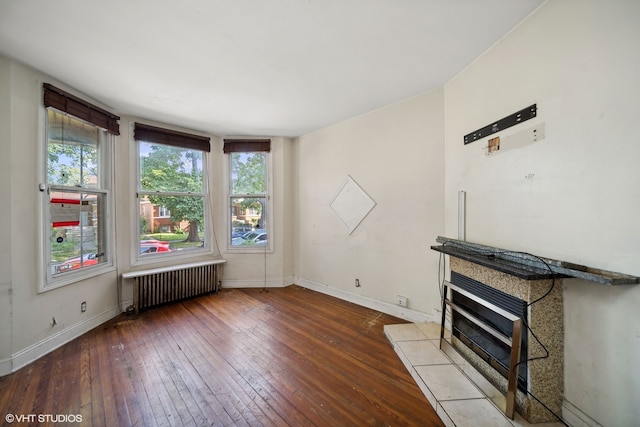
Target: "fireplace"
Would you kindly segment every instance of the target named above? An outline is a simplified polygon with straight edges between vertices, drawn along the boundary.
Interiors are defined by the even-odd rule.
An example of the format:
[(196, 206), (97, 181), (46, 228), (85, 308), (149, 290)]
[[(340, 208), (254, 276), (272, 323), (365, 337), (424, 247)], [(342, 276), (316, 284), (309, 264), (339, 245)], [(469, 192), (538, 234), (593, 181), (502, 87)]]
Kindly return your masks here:
[[(553, 413), (561, 414), (564, 377), (563, 358), (564, 348), (562, 276), (537, 268), (486, 255), (467, 252), (451, 245), (431, 248), (450, 255), (450, 284), (449, 289), (451, 302), (482, 321), (491, 328), (500, 331), (500, 335), (510, 336), (514, 326), (513, 318), (522, 318), (526, 323), (522, 335), (519, 360), (518, 375), (513, 388), (515, 409), (530, 423), (557, 421)], [(450, 342), (441, 340), (441, 347), (454, 361), (461, 357), (465, 360), (455, 363), (470, 376), (477, 374), (465, 371), (468, 365), (481, 374), (483, 378), (507, 397), (506, 413), (510, 412), (511, 393), (508, 377), (510, 362), (510, 348), (494, 341), (480, 328), (449, 310), (451, 333)], [(471, 301), (467, 301), (461, 293), (493, 304), (496, 309), (488, 311), (501, 312), (508, 319), (486, 312)], [(455, 290), (456, 286), (461, 290), (459, 296)], [(535, 332), (536, 339), (532, 336), (531, 330)]]
[[(502, 375), (505, 379), (509, 377), (509, 368), (511, 347), (476, 325), (457, 311), (452, 311), (452, 333), (461, 343), (465, 345)], [(451, 271), (451, 283), (503, 309), (520, 318), (527, 319), (527, 303), (523, 300), (493, 288), (459, 273)], [(512, 321), (457, 291), (453, 290), (451, 298), (453, 303), (487, 324), (507, 337), (512, 338)], [(527, 361), (528, 357), (528, 334), (522, 334), (517, 387), (526, 392), (528, 383)]]
[[(442, 246), (430, 246), (434, 250), (449, 256), (451, 280), (442, 280), (442, 309), (440, 346), (463, 372), (477, 380), (476, 384), (497, 399), (495, 389), (506, 395), (506, 413), (513, 414), (513, 406), (529, 423), (552, 422), (562, 412), (564, 369), (563, 279), (577, 278), (609, 286), (640, 284), (640, 277), (595, 268), (564, 261), (439, 236), (436, 240)], [(504, 346), (487, 337), (487, 331), (513, 350), (513, 357), (504, 358)], [(477, 303), (500, 315), (496, 316), (479, 307)], [(505, 365), (514, 367), (512, 371), (505, 372)], [(508, 372), (515, 373), (518, 366), (518, 378)], [(444, 333), (451, 326), (451, 335)], [(461, 310), (462, 317), (455, 312)]]

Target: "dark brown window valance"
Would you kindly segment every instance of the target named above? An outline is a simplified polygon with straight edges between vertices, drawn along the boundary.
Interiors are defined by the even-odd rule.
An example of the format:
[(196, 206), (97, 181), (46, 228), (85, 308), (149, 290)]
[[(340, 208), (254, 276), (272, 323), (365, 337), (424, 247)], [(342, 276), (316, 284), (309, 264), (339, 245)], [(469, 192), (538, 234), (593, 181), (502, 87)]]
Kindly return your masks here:
[(157, 127), (139, 123), (135, 123), (134, 134), (135, 140), (174, 146), (210, 152), (210, 138), (192, 134)]
[(111, 113), (65, 91), (47, 83), (43, 83), (44, 94), (43, 99), (45, 107), (52, 107), (83, 120), (105, 129), (112, 134), (119, 135), (119, 125), (118, 121), (120, 117)]
[(224, 153), (241, 152), (270, 152), (270, 139), (224, 139), (223, 151)]

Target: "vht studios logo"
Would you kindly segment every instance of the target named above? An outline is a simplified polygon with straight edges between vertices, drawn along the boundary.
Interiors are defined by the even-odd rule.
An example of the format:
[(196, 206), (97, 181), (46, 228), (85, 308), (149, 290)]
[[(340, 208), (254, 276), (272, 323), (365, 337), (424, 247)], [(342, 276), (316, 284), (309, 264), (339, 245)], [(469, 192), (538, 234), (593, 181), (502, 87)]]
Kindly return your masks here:
[(35, 422), (42, 423), (82, 423), (82, 415), (77, 414), (7, 414), (4, 420), (8, 423), (24, 423), (22, 422), (31, 423)]

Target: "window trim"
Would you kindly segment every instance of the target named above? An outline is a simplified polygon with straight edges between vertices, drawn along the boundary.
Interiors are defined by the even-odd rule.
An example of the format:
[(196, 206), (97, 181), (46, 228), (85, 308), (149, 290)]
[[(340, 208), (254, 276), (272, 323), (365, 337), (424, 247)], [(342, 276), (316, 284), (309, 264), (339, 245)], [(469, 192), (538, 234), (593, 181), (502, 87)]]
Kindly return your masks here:
[[(272, 195), (273, 191), (272, 184), (272, 163), (273, 161), (270, 149), (270, 139), (248, 140), (250, 139), (224, 139), (223, 151), (227, 158), (224, 162), (225, 168), (225, 215), (226, 253), (244, 253), (248, 254), (255, 253), (274, 253), (273, 224), (273, 210)], [(269, 236), (267, 245), (263, 246), (235, 246), (231, 245), (232, 224), (231, 223), (232, 197), (238, 197), (243, 195), (231, 193), (232, 182), (231, 173), (232, 168), (231, 161), (232, 154), (239, 152), (264, 152), (266, 155), (265, 167), (266, 181), (266, 193), (267, 207), (265, 219), (266, 225), (264, 228)], [(240, 142), (240, 144), (232, 148), (226, 144)], [(259, 142), (257, 145), (247, 143)], [(250, 197), (255, 195), (245, 194)]]
[[(130, 180), (131, 193), (134, 197), (131, 210), (132, 214), (131, 229), (130, 258), (131, 266), (139, 266), (170, 262), (175, 264), (201, 257), (216, 255), (213, 229), (214, 225), (212, 210), (213, 199), (209, 190), (209, 178), (211, 166), (210, 153), (210, 138), (197, 135), (144, 124), (137, 122), (131, 122), (130, 158), (132, 159), (130, 168), (133, 179)], [(149, 143), (167, 145), (185, 149), (194, 149), (202, 152), (203, 186), (202, 192), (194, 195), (203, 197), (205, 230), (204, 240), (205, 247), (194, 250), (184, 251), (179, 254), (175, 252), (162, 253), (157, 251), (151, 256), (141, 256), (139, 248), (140, 226), (140, 194), (153, 192), (140, 190), (141, 179), (140, 160), (140, 141)], [(188, 139), (193, 136), (192, 141), (198, 141), (197, 144), (175, 142), (182, 137)], [(149, 136), (150, 138), (159, 137), (156, 141), (137, 139)], [(141, 129), (152, 129), (154, 134), (141, 132)], [(194, 194), (184, 193), (172, 193), (177, 195), (188, 196)], [(160, 135), (170, 135), (166, 138)]]
[[(62, 111), (52, 106), (45, 106), (43, 102), (39, 109), (39, 128), (41, 132), (40, 140), (43, 141), (38, 159), (40, 174), (39, 197), (40, 201), (39, 206), (40, 233), (38, 253), (38, 263), (41, 267), (38, 274), (38, 282), (37, 293), (43, 293), (92, 278), (115, 270), (116, 260), (115, 246), (114, 199), (113, 186), (115, 182), (115, 172), (113, 168), (115, 138), (113, 133), (97, 124), (88, 121), (67, 112)], [(50, 258), (51, 251), (50, 232), (51, 217), (50, 204), (50, 193), (52, 189), (58, 191), (69, 191), (102, 194), (106, 197), (104, 223), (106, 228), (104, 236), (105, 242), (106, 261), (97, 265), (54, 276), (51, 271)], [(53, 185), (49, 185), (47, 172), (49, 136), (48, 129), (48, 108), (56, 110), (97, 127), (105, 132), (98, 145), (100, 164), (100, 188)]]

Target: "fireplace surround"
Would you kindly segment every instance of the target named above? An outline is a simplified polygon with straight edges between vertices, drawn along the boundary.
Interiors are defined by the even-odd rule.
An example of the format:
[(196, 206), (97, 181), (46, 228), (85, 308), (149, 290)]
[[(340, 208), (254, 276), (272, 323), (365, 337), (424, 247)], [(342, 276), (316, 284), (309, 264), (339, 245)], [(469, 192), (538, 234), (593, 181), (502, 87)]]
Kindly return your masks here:
[[(515, 398), (515, 408), (529, 423), (536, 423), (557, 421), (556, 416), (548, 410), (561, 415), (564, 378), (563, 349), (564, 340), (562, 278), (566, 276), (536, 268), (517, 268), (513, 271), (506, 271), (511, 267), (489, 256), (479, 264), (466, 252), (454, 247), (446, 245), (432, 248), (450, 255), (449, 262), (453, 284), (459, 284), (461, 280), (480, 284), (495, 291), (495, 295), (506, 295), (516, 302), (512, 313), (523, 318), (527, 326), (523, 332), (523, 347), (520, 360), (529, 361), (519, 366), (518, 385)], [(459, 331), (455, 317), (449, 316), (449, 322), (453, 321), (452, 335), (449, 345), (501, 392), (507, 395), (507, 379), (504, 354), (488, 359), (470, 347), (468, 341), (469, 332)], [(484, 296), (495, 303), (497, 299), (494, 295)], [(498, 267), (489, 264), (498, 261)], [(545, 404), (540, 404), (536, 398)], [(454, 302), (457, 297), (453, 294)]]
[[(505, 294), (522, 301), (524, 308), (522, 315), (517, 309), (505, 315), (515, 318), (522, 318), (525, 323), (523, 343), (526, 363), (518, 366), (525, 371), (522, 379), (519, 377), (515, 400), (515, 409), (530, 423), (553, 422), (562, 414), (564, 370), (563, 279), (578, 278), (609, 286), (640, 284), (640, 277), (598, 269), (569, 262), (545, 258), (534, 255), (438, 236), (436, 241), (441, 244), (430, 248), (448, 256), (452, 280), (457, 283), (462, 278), (497, 291), (495, 295)], [(480, 352), (474, 351), (468, 335), (472, 332), (462, 330), (458, 334), (454, 330), (448, 341), (445, 334), (441, 333), (441, 346), (446, 352), (454, 351), (456, 361), (462, 356), (465, 360), (460, 362), (463, 372), (465, 363), (471, 365), (487, 380), (503, 394), (507, 394), (507, 380), (496, 363)], [(442, 333), (447, 323), (450, 329), (455, 320), (447, 308), (446, 301), (452, 297), (447, 292), (443, 294)], [(495, 302), (495, 296), (490, 295), (481, 297)]]

